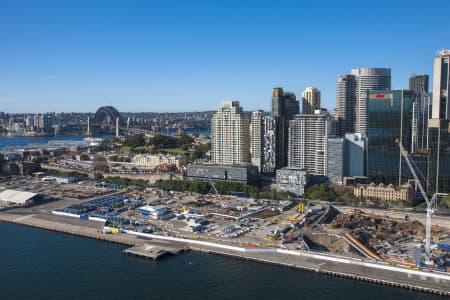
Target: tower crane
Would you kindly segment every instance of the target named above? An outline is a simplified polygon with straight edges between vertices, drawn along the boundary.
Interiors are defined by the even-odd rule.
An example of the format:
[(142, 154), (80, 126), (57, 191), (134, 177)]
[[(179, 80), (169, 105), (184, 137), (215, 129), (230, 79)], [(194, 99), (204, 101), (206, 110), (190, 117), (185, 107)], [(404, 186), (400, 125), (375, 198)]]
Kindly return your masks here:
[(213, 188), (216, 194), (216, 195), (220, 197), (220, 194), (217, 189), (213, 181), (210, 179), (209, 182)]
[(407, 165), (411, 172), (423, 197), (426, 202), (427, 208), (426, 224), (425, 243), (425, 251), (429, 259), (430, 253), (431, 227), (431, 216), (436, 210), (437, 194), (434, 194), (430, 200), (427, 195), (414, 169), (407, 152), (398, 138), (396, 141), (400, 149), (401, 154), (404, 158), (407, 164)]

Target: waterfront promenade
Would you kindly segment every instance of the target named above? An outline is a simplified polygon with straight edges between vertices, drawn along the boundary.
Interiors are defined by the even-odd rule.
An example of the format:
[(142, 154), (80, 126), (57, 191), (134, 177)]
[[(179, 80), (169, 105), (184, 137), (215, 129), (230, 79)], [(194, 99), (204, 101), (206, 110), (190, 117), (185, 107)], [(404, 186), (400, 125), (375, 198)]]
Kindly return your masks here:
[(159, 244), (163, 247), (176, 243), (183, 243), (192, 250), (210, 254), (226, 255), (232, 257), (311, 271), (345, 278), (349, 278), (415, 290), (450, 296), (450, 275), (442, 273), (430, 273), (397, 267), (346, 257), (322, 254), (312, 252), (290, 251), (273, 248), (246, 248), (225, 244), (220, 244), (203, 240), (196, 240), (165, 236), (146, 234), (129, 231), (125, 234), (101, 234), (100, 231), (103, 227), (103, 222), (82, 220), (53, 214), (49, 211), (44, 209), (38, 210), (30, 208), (19, 208), (0, 212), (0, 221), (8, 222), (76, 235), (100, 240), (128, 245), (141, 244), (145, 241), (151, 239), (153, 243)]

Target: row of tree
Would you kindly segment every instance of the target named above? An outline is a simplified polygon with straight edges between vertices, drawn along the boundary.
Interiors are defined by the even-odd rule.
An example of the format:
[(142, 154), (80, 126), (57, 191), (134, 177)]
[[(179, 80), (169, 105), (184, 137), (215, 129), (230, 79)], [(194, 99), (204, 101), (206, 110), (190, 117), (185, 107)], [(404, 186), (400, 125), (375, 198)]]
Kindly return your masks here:
[(44, 170), (47, 174), (51, 176), (62, 177), (71, 177), (75, 178), (76, 181), (80, 181), (88, 179), (90, 177), (87, 174), (74, 171), (68, 171), (68, 172), (50, 169), (44, 169)]
[(119, 184), (126, 187), (131, 186), (144, 187), (148, 184), (148, 180), (138, 179), (133, 179), (122, 177), (114, 176), (116, 177), (105, 177), (101, 174), (96, 174), (94, 179), (98, 182), (103, 182), (111, 184)]
[(123, 141), (123, 145), (128, 147), (135, 148), (142, 147), (165, 148), (183, 148), (187, 149), (195, 140), (190, 136), (185, 134), (178, 136), (171, 136), (159, 134), (154, 135), (154, 136), (147, 139), (143, 134), (132, 135), (128, 137)]
[[(255, 186), (235, 182), (225, 181), (215, 181), (214, 184), (219, 193), (226, 195), (244, 194), (256, 199), (264, 198), (265, 199), (280, 199), (278, 200), (286, 199), (291, 197), (290, 193), (275, 191), (277, 190), (262, 190)], [(156, 180), (155, 186), (160, 189), (166, 190), (195, 192), (200, 194), (215, 193), (214, 189), (210, 183), (205, 181), (192, 181), (170, 180)]]

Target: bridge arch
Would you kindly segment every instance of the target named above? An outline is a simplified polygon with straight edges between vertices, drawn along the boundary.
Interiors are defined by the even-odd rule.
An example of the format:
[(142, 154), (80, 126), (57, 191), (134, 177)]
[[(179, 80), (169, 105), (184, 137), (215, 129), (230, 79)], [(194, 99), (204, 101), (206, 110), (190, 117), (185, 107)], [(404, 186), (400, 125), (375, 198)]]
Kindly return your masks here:
[(116, 119), (119, 118), (119, 123), (122, 124), (123, 122), (122, 118), (120, 114), (117, 109), (112, 106), (103, 106), (99, 108), (95, 114), (94, 119), (94, 123), (99, 124), (106, 124), (115, 125)]

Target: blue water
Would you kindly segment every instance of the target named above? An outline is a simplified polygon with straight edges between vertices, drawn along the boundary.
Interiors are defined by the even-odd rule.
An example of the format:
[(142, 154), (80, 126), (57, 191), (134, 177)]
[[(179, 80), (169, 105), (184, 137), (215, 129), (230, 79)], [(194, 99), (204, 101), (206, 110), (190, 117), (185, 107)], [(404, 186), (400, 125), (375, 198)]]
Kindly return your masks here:
[[(185, 133), (189, 135), (191, 134), (195, 134), (207, 136), (210, 136), (210, 130), (201, 130), (191, 129), (187, 129), (186, 128)], [(175, 135), (178, 133), (178, 129), (168, 129), (167, 134), (171, 135)]]
[(84, 136), (52, 136), (30, 137), (14, 136), (12, 137), (0, 137), (0, 152), (6, 146), (25, 146), (31, 144), (47, 144), (49, 140), (50, 141), (55, 140), (69, 140), (78, 141), (83, 140)]
[[(86, 137), (78, 135), (73, 136), (50, 136), (28, 137), (20, 136), (6, 137), (0, 136), (0, 151), (7, 146), (25, 146), (31, 144), (46, 144), (50, 141), (58, 140), (81, 141)], [(109, 134), (101, 135), (102, 138), (107, 139), (111, 139), (115, 136)]]
[(351, 299), (378, 300), (401, 299), (441, 299), (436, 296), (327, 276), (308, 272), (218, 256), (200, 254), (191, 252), (153, 262), (148, 260), (124, 256), (122, 252), (124, 246), (6, 223), (0, 223), (1, 248), (0, 263), (0, 299), (24, 299), (28, 300), (41, 299), (121, 299), (226, 299)]

